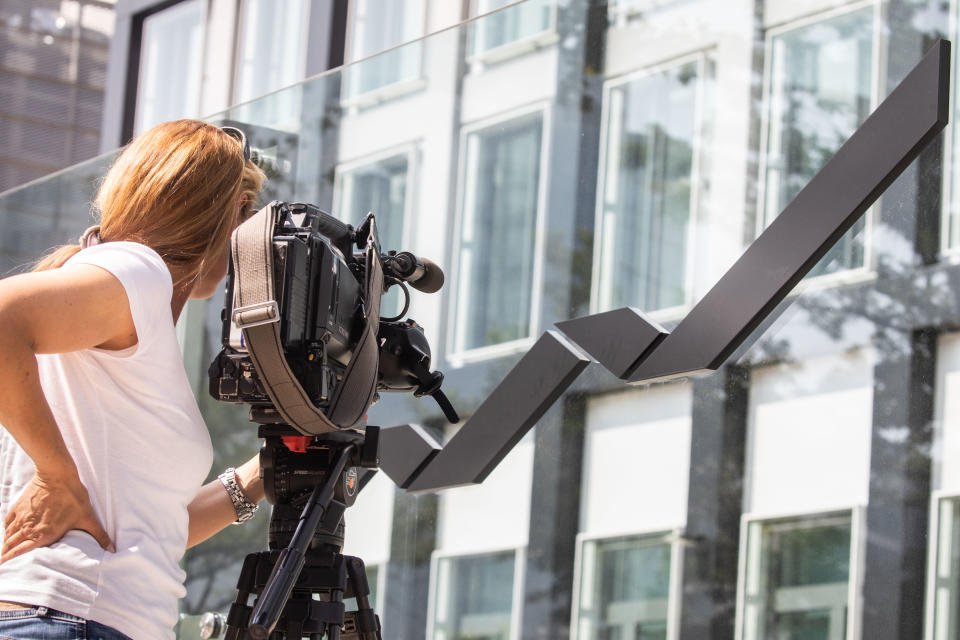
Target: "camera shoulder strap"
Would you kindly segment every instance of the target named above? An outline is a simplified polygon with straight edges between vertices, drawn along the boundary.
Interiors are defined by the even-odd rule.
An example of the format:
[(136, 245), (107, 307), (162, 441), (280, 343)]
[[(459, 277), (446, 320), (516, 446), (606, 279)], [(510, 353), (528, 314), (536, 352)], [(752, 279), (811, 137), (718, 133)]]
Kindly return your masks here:
[(280, 203), (275, 201), (264, 207), (234, 231), (231, 240), (234, 275), (233, 320), (241, 329), (252, 360), (267, 393), (283, 420), (306, 435), (317, 435), (339, 429), (321, 410), (315, 407), (290, 368), (284, 353), (280, 335), (280, 315), (274, 287), (273, 248), (273, 235)]
[(377, 242), (375, 221), (371, 216), (365, 250), (364, 307), (362, 311), (364, 326), (357, 346), (331, 401), (329, 416), (334, 423), (347, 427), (354, 426), (364, 420), (366, 412), (374, 399), (379, 370), (379, 347), (378, 338), (381, 296), (383, 292), (384, 277)]

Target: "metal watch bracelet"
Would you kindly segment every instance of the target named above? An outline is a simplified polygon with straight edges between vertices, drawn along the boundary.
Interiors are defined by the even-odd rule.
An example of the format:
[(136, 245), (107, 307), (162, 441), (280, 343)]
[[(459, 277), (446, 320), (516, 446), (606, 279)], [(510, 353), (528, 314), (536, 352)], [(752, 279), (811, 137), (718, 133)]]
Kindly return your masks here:
[(227, 469), (218, 476), (233, 504), (237, 515), (237, 519), (233, 524), (241, 524), (252, 518), (254, 514), (258, 509), (258, 505), (249, 501), (243, 493), (236, 479), (235, 468), (232, 467)]

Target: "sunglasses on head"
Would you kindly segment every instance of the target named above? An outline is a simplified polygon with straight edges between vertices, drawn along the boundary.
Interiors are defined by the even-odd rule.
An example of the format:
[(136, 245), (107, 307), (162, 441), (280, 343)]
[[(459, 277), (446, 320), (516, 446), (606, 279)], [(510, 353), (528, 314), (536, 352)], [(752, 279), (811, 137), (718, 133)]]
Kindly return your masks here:
[(243, 150), (243, 157), (245, 162), (251, 160), (251, 148), (247, 139), (243, 131), (237, 128), (228, 126), (221, 127), (222, 131), (240, 142)]

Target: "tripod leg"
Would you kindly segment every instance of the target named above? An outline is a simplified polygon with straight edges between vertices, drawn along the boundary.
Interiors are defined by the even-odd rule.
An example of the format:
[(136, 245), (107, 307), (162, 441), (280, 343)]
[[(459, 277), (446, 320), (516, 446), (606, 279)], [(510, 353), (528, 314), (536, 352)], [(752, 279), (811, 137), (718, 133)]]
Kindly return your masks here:
[(363, 561), (357, 557), (345, 556), (347, 575), (357, 602), (358, 610), (347, 615), (351, 618), (345, 625), (345, 633), (342, 640), (382, 640), (379, 618), (374, 612), (370, 605), (369, 598), (370, 589)]
[(227, 618), (227, 628), (224, 640), (241, 640), (249, 623), (252, 608), (247, 603), (250, 595), (255, 589), (256, 570), (259, 560), (259, 553), (251, 553), (245, 557), (237, 584), (238, 593), (235, 601), (231, 605)]

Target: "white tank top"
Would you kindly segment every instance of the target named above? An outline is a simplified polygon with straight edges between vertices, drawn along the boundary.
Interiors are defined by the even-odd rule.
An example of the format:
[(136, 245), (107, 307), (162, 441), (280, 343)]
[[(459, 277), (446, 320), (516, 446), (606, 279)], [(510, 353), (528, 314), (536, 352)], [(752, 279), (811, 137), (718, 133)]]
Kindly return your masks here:
[[(111, 626), (137, 640), (173, 639), (185, 574), (178, 564), (185, 550), (188, 527), (187, 505), (194, 498), (212, 465), (213, 449), (185, 371), (171, 315), (172, 280), (160, 255), (144, 245), (128, 242), (110, 242), (83, 249), (67, 262), (97, 265), (113, 274), (125, 287), (139, 343), (120, 352), (97, 349), (37, 357), (42, 387), (96, 511), (117, 549), (116, 553), (105, 552), (87, 532), (72, 531), (56, 544), (30, 552), (0, 565), (0, 599), (49, 607)], [(34, 465), (8, 432), (0, 427), (0, 533), (6, 512), (32, 476)]]

